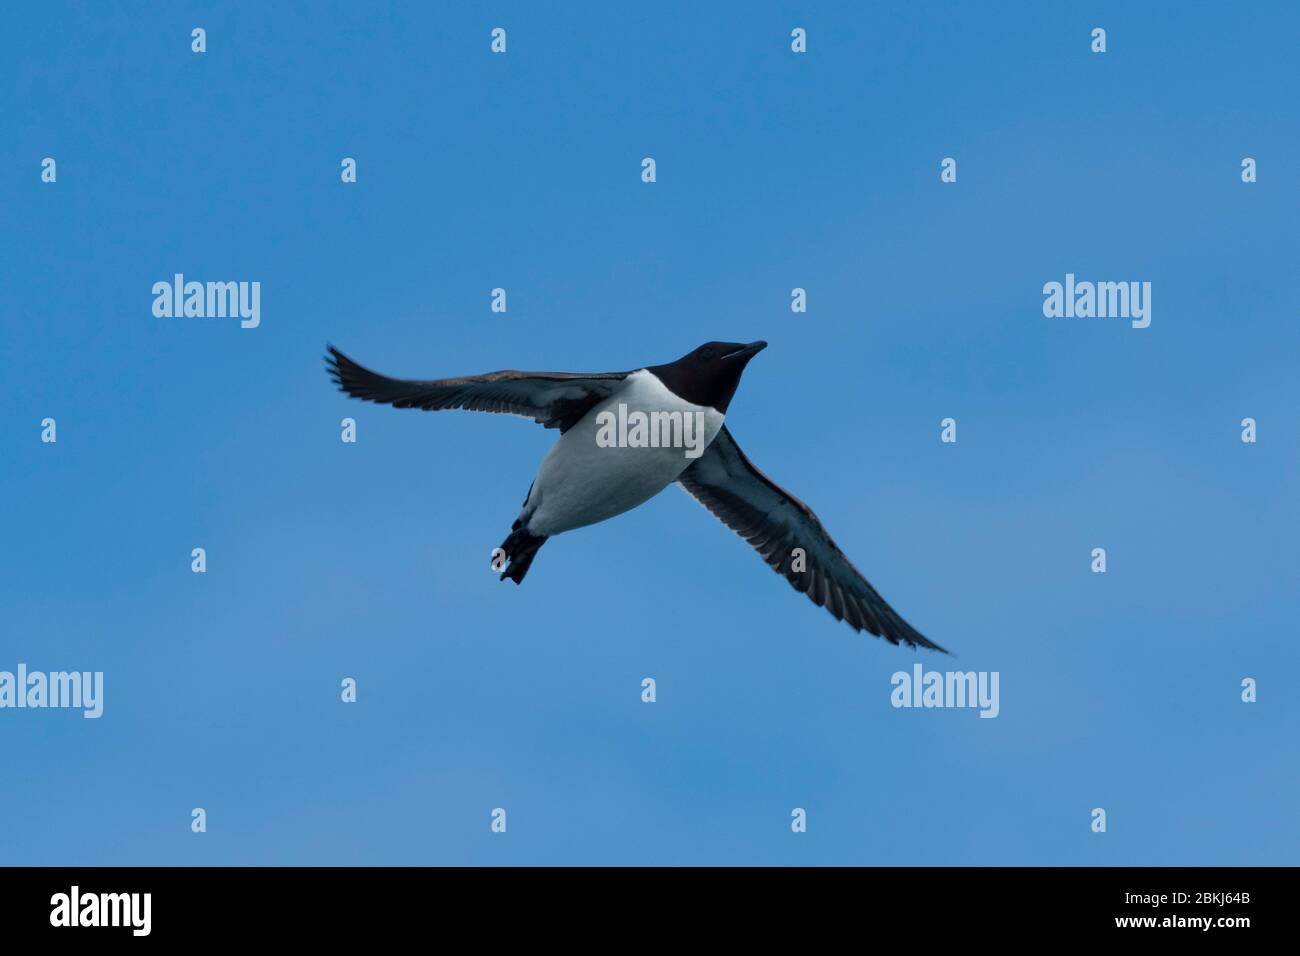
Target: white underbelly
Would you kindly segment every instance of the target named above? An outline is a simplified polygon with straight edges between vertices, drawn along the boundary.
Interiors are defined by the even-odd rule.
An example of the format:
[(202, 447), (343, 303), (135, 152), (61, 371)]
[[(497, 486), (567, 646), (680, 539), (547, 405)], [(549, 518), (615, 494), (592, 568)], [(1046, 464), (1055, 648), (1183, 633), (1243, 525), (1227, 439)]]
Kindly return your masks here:
[[(717, 435), (725, 417), (712, 408), (693, 405), (674, 395), (652, 374), (642, 369), (630, 376), (622, 389), (595, 407), (559, 439), (543, 461), (524, 508), (528, 529), (536, 535), (553, 535), (602, 521), (638, 506), (674, 482)], [(645, 416), (646, 428), (637, 432), (638, 414)]]

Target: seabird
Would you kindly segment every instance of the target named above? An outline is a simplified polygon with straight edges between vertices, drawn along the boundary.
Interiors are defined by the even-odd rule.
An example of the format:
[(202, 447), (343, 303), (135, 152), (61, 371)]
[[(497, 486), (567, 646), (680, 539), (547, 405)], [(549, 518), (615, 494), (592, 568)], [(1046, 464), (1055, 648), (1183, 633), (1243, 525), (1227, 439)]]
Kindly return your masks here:
[[(560, 438), (545, 457), (501, 551), (510, 562), (500, 577), (521, 583), (541, 546), (549, 537), (607, 519), (638, 506), (675, 482), (730, 528), (750, 543), (773, 569), (837, 619), (889, 641), (944, 651), (905, 621), (872, 586), (833, 541), (812, 510), (757, 469), (742, 452), (723, 421), (746, 365), (767, 343), (708, 342), (672, 363), (622, 372), (587, 374), (506, 370), (465, 377), (430, 380), (392, 379), (360, 365), (328, 345), (327, 369), (340, 390), (357, 399), (422, 410), (462, 409), (522, 416), (560, 431)], [(685, 434), (693, 421), (703, 433), (695, 450), (666, 442), (653, 447), (625, 440), (625, 428), (618, 429), (618, 443), (610, 444), (614, 419), (624, 423), (638, 412), (663, 424), (676, 414)]]

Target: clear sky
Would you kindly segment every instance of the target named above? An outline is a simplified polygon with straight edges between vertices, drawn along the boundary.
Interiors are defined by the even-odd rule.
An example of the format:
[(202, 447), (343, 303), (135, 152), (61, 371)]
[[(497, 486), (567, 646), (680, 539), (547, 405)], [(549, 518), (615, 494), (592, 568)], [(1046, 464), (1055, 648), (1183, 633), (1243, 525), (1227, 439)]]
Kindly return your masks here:
[[(0, 418), (5, 546), (0, 551), (0, 669), (104, 671), (104, 713), (0, 709), (0, 863), (121, 864), (800, 864), (1297, 864), (1300, 409), (1295, 8), (1289, 4), (834, 4), (295, 4), (13, 5), (0, 32), (4, 136), (0, 138)], [(836, 540), (899, 612), (957, 657), (911, 652), (853, 632), (795, 593), (737, 538), (675, 487), (629, 515), (548, 542), (522, 587), (499, 582), (488, 567), (555, 432), (509, 417), (394, 410), (347, 400), (326, 380), (325, 342), (390, 375), (430, 378), (516, 367), (601, 372), (669, 361), (709, 339), (770, 341), (746, 373), (727, 423), (752, 460), (814, 507)], [(890, 675), (916, 664), (1000, 674), (1000, 714), (892, 708)], [(153, 317), (151, 285), (173, 277), (261, 283), (261, 321)], [(1044, 283), (1078, 279), (1152, 283), (1152, 322), (1043, 316)], [(492, 288), (507, 289), (508, 313), (489, 311)], [(790, 51), (792, 28), (807, 29), (807, 54)], [(345, 415), (359, 423), (355, 445), (339, 440)], [(488, 50), (496, 26), (507, 29), (507, 54)], [(807, 289), (807, 313), (791, 313), (792, 288)], [(1095, 26), (1107, 29), (1107, 53), (1089, 51)], [(207, 573), (190, 572), (194, 547), (207, 549)], [(957, 159), (957, 182), (939, 181), (944, 157)], [(191, 52), (192, 28), (206, 28), (207, 53)], [(357, 160), (357, 183), (341, 182), (342, 158)], [(1242, 158), (1257, 160), (1258, 182), (1242, 183)], [(357, 680), (357, 703), (339, 700), (344, 677)], [(190, 832), (194, 807), (207, 810), (207, 833)], [(508, 811), (506, 834), (488, 828), (495, 807)], [(1258, 702), (1241, 702), (1243, 678), (1258, 681)], [(1107, 833), (1091, 832), (1092, 808), (1106, 809)], [(957, 444), (939, 441), (946, 417), (957, 420)], [(807, 810), (807, 833), (790, 831), (794, 807)], [(641, 182), (642, 158), (656, 159), (657, 182)]]

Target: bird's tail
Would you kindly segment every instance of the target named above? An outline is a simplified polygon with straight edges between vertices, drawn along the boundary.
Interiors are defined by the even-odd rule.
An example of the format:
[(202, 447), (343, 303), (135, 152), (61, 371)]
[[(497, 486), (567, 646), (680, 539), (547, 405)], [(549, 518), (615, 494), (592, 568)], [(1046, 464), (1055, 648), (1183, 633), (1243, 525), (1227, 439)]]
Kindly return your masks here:
[(532, 535), (523, 525), (522, 521), (516, 520), (510, 533), (501, 546), (510, 562), (499, 578), (503, 580), (509, 578), (517, 584), (521, 584), (537, 552), (547, 539), (547, 536)]

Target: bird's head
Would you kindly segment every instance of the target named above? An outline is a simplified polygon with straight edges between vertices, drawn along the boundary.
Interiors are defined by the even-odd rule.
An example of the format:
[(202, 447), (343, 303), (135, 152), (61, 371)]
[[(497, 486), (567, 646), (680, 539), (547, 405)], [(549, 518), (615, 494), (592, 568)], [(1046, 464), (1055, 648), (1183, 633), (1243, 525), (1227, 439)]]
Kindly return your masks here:
[(697, 405), (709, 406), (724, 414), (738, 386), (741, 375), (749, 361), (768, 344), (764, 341), (742, 343), (714, 341), (700, 346), (675, 362), (650, 369), (675, 393)]

